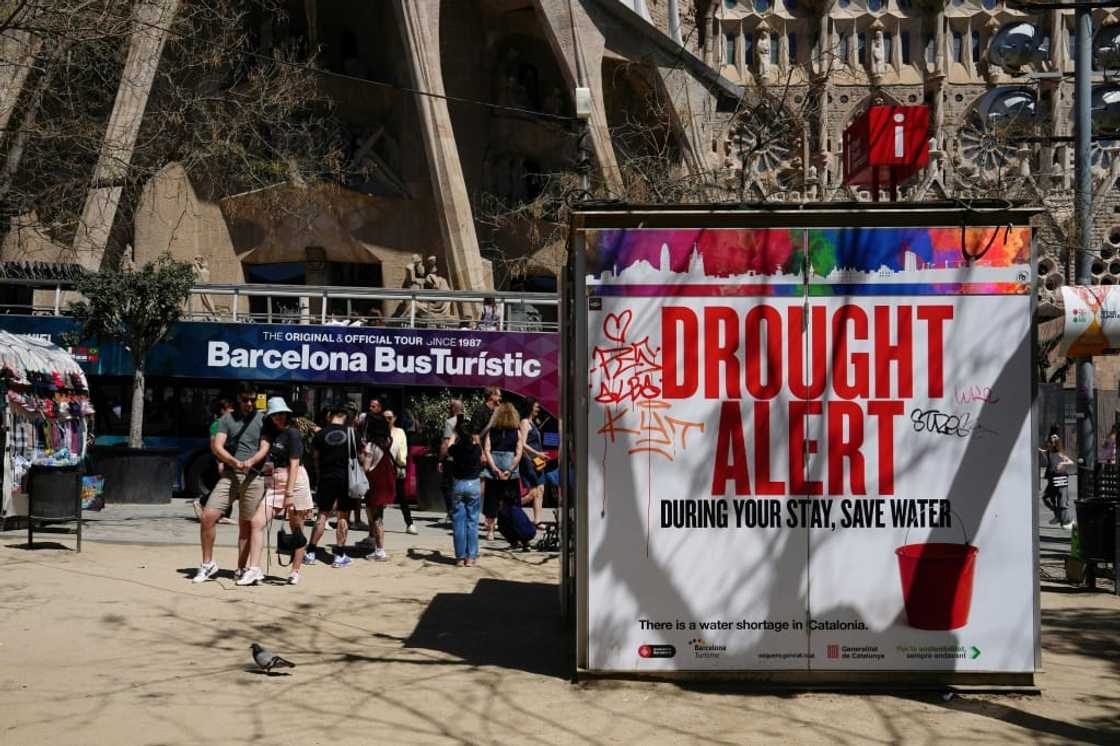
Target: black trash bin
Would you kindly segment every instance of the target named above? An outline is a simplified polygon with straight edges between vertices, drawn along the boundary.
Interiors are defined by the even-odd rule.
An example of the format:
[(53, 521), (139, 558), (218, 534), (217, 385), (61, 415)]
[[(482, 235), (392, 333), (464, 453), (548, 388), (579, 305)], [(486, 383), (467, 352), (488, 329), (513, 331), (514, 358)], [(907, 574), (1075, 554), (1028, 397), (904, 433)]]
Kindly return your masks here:
[(1115, 560), (1117, 526), (1116, 519), (1116, 508), (1119, 501), (1114, 499), (1076, 500), (1077, 529), (1080, 542), (1080, 552), (1083, 560), (1112, 564)]
[(82, 477), (84, 472), (82, 465), (62, 466), (31, 465), (28, 475), (28, 494), (29, 498), (28, 521), (28, 548), (33, 547), (33, 529), (36, 522), (43, 524), (77, 521), (77, 552), (81, 552), (81, 531), (82, 527), (81, 498)]

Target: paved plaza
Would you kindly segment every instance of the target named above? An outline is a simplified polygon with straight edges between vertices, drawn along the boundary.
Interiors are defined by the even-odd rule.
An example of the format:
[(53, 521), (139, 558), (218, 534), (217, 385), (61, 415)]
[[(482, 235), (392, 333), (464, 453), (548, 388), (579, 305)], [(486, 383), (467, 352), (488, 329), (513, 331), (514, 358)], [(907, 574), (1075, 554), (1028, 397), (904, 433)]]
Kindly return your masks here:
[[(571, 683), (571, 645), (559, 618), (558, 559), (554, 553), (508, 553), (501, 542), (484, 542), (479, 568), (461, 569), (451, 564), (450, 535), (438, 514), (418, 513), (419, 535), (407, 535), (396, 508), (387, 510), (390, 563), (357, 562), (349, 568), (310, 567), (298, 588), (281, 584), (286, 572), (272, 564), (272, 581), (253, 588), (235, 588), (229, 573), (235, 526), (220, 528), (218, 558), (225, 571), (217, 581), (195, 586), (186, 580), (198, 561), (197, 525), (185, 500), (162, 506), (114, 506), (89, 516), (84, 551), (73, 553), (73, 536), (36, 534), (37, 549), (27, 551), (23, 532), (0, 533), (0, 601), (5, 625), (0, 640), (0, 742), (14, 744), (369, 744), (854, 743), (858, 742), (1117, 743), (1120, 735), (1120, 599), (1108, 593), (1084, 593), (1059, 581), (1056, 573), (1069, 536), (1048, 527), (1043, 530), (1043, 672), (1036, 677), (1042, 695), (965, 694), (946, 700), (939, 694), (755, 693), (735, 685), (606, 681)], [(278, 676), (263, 675), (250, 665), (249, 644), (256, 641), (292, 660), (297, 667)]]

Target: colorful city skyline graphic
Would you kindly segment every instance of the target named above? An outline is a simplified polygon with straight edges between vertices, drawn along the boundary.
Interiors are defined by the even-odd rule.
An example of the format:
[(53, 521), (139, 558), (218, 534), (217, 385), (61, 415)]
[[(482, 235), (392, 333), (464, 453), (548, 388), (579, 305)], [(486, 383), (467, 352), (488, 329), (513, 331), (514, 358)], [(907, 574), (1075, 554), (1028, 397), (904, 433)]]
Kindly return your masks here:
[[(958, 227), (881, 228), (763, 229), (621, 229), (601, 230), (589, 235), (589, 274), (595, 278), (623, 275), (630, 266), (651, 267), (663, 272), (695, 275), (698, 268), (705, 278), (735, 278), (749, 275), (769, 277), (802, 275), (807, 240), (810, 275), (825, 277), (839, 273), (921, 272), (963, 267), (984, 268), (1006, 268), (1030, 264), (1031, 234), (1029, 227), (969, 227), (963, 231)], [(965, 255), (976, 258), (966, 262)]]

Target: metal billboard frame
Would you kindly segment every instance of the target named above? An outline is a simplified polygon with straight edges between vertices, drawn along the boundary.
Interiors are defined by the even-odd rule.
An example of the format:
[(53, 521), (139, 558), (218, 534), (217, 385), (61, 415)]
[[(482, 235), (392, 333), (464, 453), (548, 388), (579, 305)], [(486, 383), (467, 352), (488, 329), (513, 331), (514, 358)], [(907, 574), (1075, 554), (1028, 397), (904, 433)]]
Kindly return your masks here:
[[(568, 252), (561, 289), (561, 413), (567, 430), (562, 439), (561, 467), (564, 481), (562, 541), (561, 606), (567, 621), (574, 626), (574, 653), (575, 677), (671, 680), (741, 681), (763, 689), (791, 689), (870, 690), (925, 689), (1039, 693), (1033, 675), (1041, 670), (1039, 537), (1036, 529), (1032, 538), (1033, 616), (1035, 673), (953, 671), (823, 671), (819, 670), (747, 671), (603, 672), (588, 669), (589, 580), (587, 463), (577, 455), (588, 452), (588, 364), (586, 340), (588, 317), (586, 234), (590, 230), (628, 228), (824, 228), (958, 226), (962, 228), (1001, 225), (1028, 226), (1039, 210), (997, 199), (919, 203), (859, 203), (704, 205), (647, 205), (599, 204), (574, 207), (570, 216)], [(1034, 433), (1038, 407), (1038, 370), (1031, 366), (1029, 432)], [(1032, 323), (1030, 339), (1031, 360), (1037, 359), (1037, 327)], [(1038, 501), (1031, 495), (1032, 526), (1038, 527)], [(1031, 266), (1037, 266), (1037, 241), (1032, 231)], [(1032, 293), (1029, 305), (1032, 320), (1037, 309), (1037, 293)], [(1037, 449), (1032, 447), (1032, 470), (1037, 474)]]

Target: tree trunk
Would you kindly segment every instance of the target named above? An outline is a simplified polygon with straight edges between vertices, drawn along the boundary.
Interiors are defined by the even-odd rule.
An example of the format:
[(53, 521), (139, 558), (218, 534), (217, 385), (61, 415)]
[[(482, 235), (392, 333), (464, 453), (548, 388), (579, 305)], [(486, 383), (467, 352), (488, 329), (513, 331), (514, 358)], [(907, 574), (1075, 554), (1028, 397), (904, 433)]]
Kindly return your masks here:
[(133, 384), (129, 434), (129, 448), (139, 448), (143, 447), (142, 431), (145, 397), (145, 375), (142, 367), (136, 366)]

